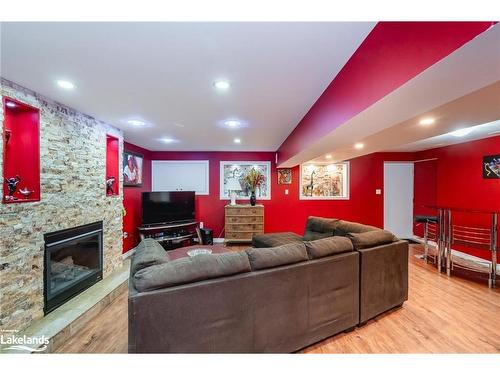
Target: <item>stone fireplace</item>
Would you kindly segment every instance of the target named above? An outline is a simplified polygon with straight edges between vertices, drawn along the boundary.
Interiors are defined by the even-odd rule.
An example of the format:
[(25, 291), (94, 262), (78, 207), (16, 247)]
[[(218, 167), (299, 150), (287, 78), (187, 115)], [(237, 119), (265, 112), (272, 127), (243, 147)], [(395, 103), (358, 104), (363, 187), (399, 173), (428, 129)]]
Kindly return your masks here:
[[(1, 79), (0, 94), (40, 109), (40, 175), (41, 201), (16, 204), (0, 204), (0, 330), (23, 330), (44, 316), (51, 308), (46, 309), (44, 295), (44, 271), (59, 273), (59, 282), (68, 281), (73, 276), (83, 276), (87, 271), (95, 277), (105, 278), (122, 265), (122, 248), (123, 188), (117, 196), (106, 196), (105, 176), (106, 166), (106, 136), (111, 135), (119, 140), (119, 156), (123, 150), (123, 135), (121, 131), (107, 124), (64, 106), (7, 80)], [(44, 235), (97, 222), (102, 222), (101, 240), (102, 244), (100, 271), (93, 271), (97, 265), (94, 261), (88, 261), (79, 256), (61, 253), (54, 258), (56, 269), (46, 270), (46, 247), (49, 243)], [(3, 131), (3, 106), (0, 106), (0, 135)], [(3, 154), (3, 137), (0, 136), (0, 155)], [(79, 248), (93, 245), (89, 242), (77, 244)], [(0, 176), (3, 170), (3, 158), (0, 157)], [(121, 166), (120, 162), (119, 183), (122, 187)], [(4, 184), (0, 184), (0, 194), (4, 194)]]

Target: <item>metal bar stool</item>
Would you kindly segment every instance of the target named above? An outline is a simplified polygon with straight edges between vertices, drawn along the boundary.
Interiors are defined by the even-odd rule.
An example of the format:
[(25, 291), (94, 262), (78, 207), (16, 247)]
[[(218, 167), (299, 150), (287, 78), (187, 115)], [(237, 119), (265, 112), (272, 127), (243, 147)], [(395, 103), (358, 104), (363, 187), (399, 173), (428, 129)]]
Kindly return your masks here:
[[(428, 260), (429, 248), (428, 241), (431, 240), (437, 241), (438, 229), (438, 224), (439, 220), (437, 216), (421, 215), (416, 215), (414, 219), (415, 223), (424, 225), (424, 254), (423, 258), (427, 264)], [(435, 256), (434, 261), (435, 263)]]

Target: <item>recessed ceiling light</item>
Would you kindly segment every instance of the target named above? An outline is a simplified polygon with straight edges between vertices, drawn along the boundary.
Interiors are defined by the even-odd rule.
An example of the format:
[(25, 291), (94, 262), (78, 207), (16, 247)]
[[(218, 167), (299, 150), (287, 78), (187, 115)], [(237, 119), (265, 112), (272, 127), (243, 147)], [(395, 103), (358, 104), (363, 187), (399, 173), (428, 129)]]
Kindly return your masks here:
[(364, 144), (362, 143), (355, 143), (354, 145), (355, 149), (360, 149), (364, 148)]
[(163, 137), (165, 138), (161, 138), (160, 141), (162, 141), (164, 143), (171, 143), (178, 142), (174, 139), (169, 137)]
[(16, 107), (16, 104), (15, 103), (10, 101), (6, 101), (6, 106), (10, 108), (12, 108)]
[(65, 80), (58, 80), (57, 83), (58, 86), (64, 89), (70, 90), (75, 88), (75, 86), (72, 82)]
[(218, 80), (213, 83), (213, 85), (214, 87), (219, 90), (226, 90), (230, 88), (230, 84), (228, 81), (222, 80)]
[(234, 141), (234, 143), (239, 144), (241, 143), (241, 139), (239, 138), (235, 138)]
[(448, 133), (456, 137), (462, 137), (466, 136), (472, 132), (474, 130), (471, 128), (462, 128), (464, 129), (459, 129), (455, 131)]
[(225, 125), (231, 128), (235, 128), (241, 125), (241, 122), (237, 120), (228, 120), (224, 122)]
[(331, 159), (332, 157), (332, 155), (330, 154), (328, 154), (324, 157), (327, 159)]
[(424, 119), (420, 120), (419, 124), (422, 125), (426, 126), (431, 125), (435, 122), (435, 119), (433, 118), (422, 118)]
[(132, 120), (128, 120), (127, 123), (134, 126), (140, 127), (146, 125), (146, 123), (144, 121), (135, 119), (130, 119)]

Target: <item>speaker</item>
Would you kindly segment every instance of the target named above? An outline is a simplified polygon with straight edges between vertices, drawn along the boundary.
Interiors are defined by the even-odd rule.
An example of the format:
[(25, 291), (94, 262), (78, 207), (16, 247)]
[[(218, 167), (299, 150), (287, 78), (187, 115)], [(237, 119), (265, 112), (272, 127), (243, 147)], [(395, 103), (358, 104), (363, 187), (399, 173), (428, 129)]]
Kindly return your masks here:
[(204, 228), (200, 228), (200, 233), (203, 245), (213, 245), (213, 231), (212, 229)]

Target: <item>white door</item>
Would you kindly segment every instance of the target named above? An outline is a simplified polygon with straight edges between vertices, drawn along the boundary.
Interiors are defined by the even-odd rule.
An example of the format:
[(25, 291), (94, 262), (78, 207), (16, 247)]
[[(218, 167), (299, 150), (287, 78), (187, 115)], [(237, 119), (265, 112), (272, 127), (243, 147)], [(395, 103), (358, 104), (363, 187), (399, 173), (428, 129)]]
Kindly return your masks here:
[(398, 238), (413, 238), (413, 202), (414, 180), (414, 167), (413, 163), (392, 163), (388, 162), (384, 164), (384, 229), (388, 230), (395, 234)]

